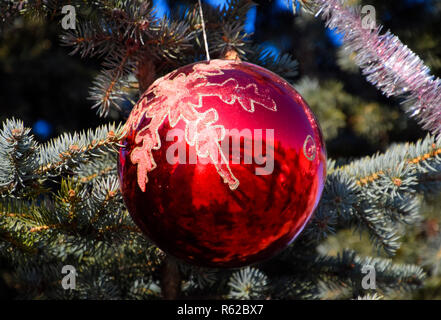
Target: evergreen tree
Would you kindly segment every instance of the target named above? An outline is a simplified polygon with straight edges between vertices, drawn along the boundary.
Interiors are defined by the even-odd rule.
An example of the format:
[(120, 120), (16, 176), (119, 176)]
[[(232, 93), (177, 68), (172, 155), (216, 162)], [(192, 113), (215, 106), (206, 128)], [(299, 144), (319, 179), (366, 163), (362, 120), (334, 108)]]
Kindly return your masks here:
[[(57, 46), (55, 62), (42, 66), (49, 70), (65, 67), (74, 73), (81, 69), (81, 79), (90, 79), (90, 74), (96, 73), (89, 94), (92, 107), (103, 120), (84, 120), (97, 128), (74, 132), (69, 126), (57, 128), (59, 136), (48, 141), (35, 138), (27, 124), (18, 119), (21, 109), (4, 111), (16, 101), (1, 100), (3, 123), (0, 132), (0, 259), (6, 284), (16, 297), (35, 299), (152, 299), (181, 297), (251, 299), (323, 299), (332, 298), (367, 299), (407, 297), (432, 298), (439, 296), (441, 251), (440, 217), (436, 209), (440, 190), (441, 150), (439, 116), (439, 80), (429, 76), (429, 70), (390, 36), (383, 39), (391, 46), (391, 54), (383, 61), (383, 56), (373, 57), (364, 40), (376, 34), (357, 29), (360, 13), (336, 0), (303, 0), (293, 14), (290, 1), (264, 1), (230, 0), (223, 6), (203, 5), (211, 58), (235, 58), (261, 65), (290, 81), (306, 100), (319, 118), (328, 145), (328, 177), (322, 198), (313, 218), (296, 241), (272, 260), (238, 270), (210, 269), (192, 266), (168, 256), (147, 239), (131, 220), (120, 194), (116, 163), (125, 120), (141, 94), (158, 78), (181, 66), (205, 59), (201, 20), (197, 1), (168, 1), (168, 15), (159, 19), (152, 1), (127, 0), (67, 1), (60, 0), (30, 1), (8, 1), (0, 2), (0, 71), (6, 88), (20, 82), (35, 66), (29, 62), (20, 68), (20, 50), (25, 42), (31, 49), (23, 49), (41, 58), (47, 38), (60, 35), (60, 44), (84, 60), (64, 60)], [(347, 1), (351, 6), (371, 4), (376, 10), (376, 17), (422, 57), (435, 75), (441, 70), (439, 25), (441, 5), (437, 2), (373, 1)], [(59, 102), (76, 101), (75, 92), (84, 92), (84, 82), (66, 75), (70, 82), (53, 83), (60, 92)], [(64, 290), (62, 268), (68, 265), (76, 267), (76, 290)], [(75, 29), (63, 30), (60, 23), (65, 16), (60, 8), (72, 5), (76, 11)], [(385, 61), (395, 63), (393, 52), (413, 69), (385, 70)], [(370, 267), (375, 271), (375, 290), (363, 286)], [(255, 12), (255, 35), (246, 34), (246, 24)], [(326, 25), (344, 35), (342, 42), (334, 33), (326, 32)], [(67, 117), (86, 118), (71, 108)], [(37, 90), (30, 99), (44, 105), (36, 95), (45, 95)], [(269, 51), (269, 41), (282, 52)], [(30, 104), (22, 97), (16, 103), (20, 106)], [(20, 69), (17, 80), (10, 75)], [(329, 8), (338, 3), (340, 12)]]

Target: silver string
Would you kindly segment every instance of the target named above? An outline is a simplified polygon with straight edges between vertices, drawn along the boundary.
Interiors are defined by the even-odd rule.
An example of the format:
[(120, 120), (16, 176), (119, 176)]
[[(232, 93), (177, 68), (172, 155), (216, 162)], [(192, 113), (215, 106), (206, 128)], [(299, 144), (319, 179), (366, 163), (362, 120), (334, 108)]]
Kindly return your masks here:
[(205, 24), (202, 7), (201, 0), (197, 0), (199, 1), (199, 7), (202, 24), (203, 34), (204, 41), (206, 53), (206, 57), (209, 62), (210, 60), (210, 56), (208, 46), (207, 36), (206, 31)]
[(293, 15), (294, 14), (295, 16), (296, 12), (297, 0), (291, 0), (292, 4)]

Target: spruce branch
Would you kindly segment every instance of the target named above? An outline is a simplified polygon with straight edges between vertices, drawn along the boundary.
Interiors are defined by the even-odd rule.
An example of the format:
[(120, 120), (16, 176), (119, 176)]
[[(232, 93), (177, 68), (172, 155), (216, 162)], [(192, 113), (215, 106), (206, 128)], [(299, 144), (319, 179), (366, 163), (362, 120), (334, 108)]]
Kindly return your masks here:
[[(368, 257), (362, 257), (352, 250), (347, 249), (334, 256), (319, 254), (298, 247), (296, 251), (293, 247), (280, 256), (276, 263), (284, 265), (285, 274), (277, 274), (275, 279), (271, 279), (273, 284), (282, 290), (276, 297), (285, 297), (307, 299), (324, 299), (353, 298), (373, 292), (363, 288), (363, 281), (367, 275), (366, 270), (376, 273), (372, 279), (376, 288), (376, 292), (384, 295), (400, 291), (411, 291), (422, 286), (426, 276), (422, 268), (411, 264), (398, 264), (389, 259)], [(288, 270), (295, 270), (295, 275)]]
[(392, 257), (400, 247), (398, 232), (393, 224), (391, 224), (385, 216), (384, 213), (381, 209), (377, 209), (374, 205), (363, 203), (362, 207), (355, 205), (354, 216), (356, 218), (355, 227), (361, 231), (367, 229), (369, 233), (370, 240), (375, 246), (383, 248), (386, 253)]
[(8, 119), (3, 124), (2, 130), (0, 132), (0, 195), (9, 195), (14, 192), (18, 188), (23, 188), (30, 180), (34, 179), (38, 164), (37, 144), (30, 133), (30, 128), (25, 128), (22, 121), (12, 119)]
[(324, 281), (328, 282), (333, 280), (337, 283), (344, 284), (353, 288), (355, 293), (364, 291), (361, 287), (362, 280), (366, 274), (362, 272), (364, 266), (372, 267), (375, 271), (376, 277), (376, 288), (381, 292), (388, 293), (395, 290), (411, 290), (420, 287), (426, 276), (421, 268), (414, 265), (395, 264), (389, 259), (366, 257), (364, 258), (359, 256), (353, 251), (347, 249), (336, 257), (325, 256), (321, 256), (317, 258), (315, 265), (311, 267), (311, 272), (316, 272), (322, 276)]
[(236, 51), (241, 55), (245, 55), (245, 51), (242, 49), (245, 45), (247, 41), (246, 39), (248, 36), (243, 30), (244, 26), (242, 22), (238, 21), (230, 24), (226, 24), (222, 25), (221, 29), (216, 31), (219, 35), (212, 33), (212, 36), (214, 41), (210, 43), (211, 50), (213, 53), (218, 55), (224, 52), (232, 49)]
[(117, 50), (106, 58), (103, 64), (104, 68), (94, 82), (91, 90), (89, 99), (95, 102), (91, 109), (96, 108), (100, 117), (107, 116), (112, 105), (119, 110), (121, 109), (118, 103), (124, 100), (125, 93), (123, 89), (129, 87), (127, 80), (128, 75), (135, 70), (136, 61), (130, 59), (134, 52), (131, 48), (129, 48), (119, 51)]
[(154, 17), (154, 9), (150, 1), (126, 0), (128, 1), (115, 1), (107, 5), (102, 4), (97, 19), (80, 21), (76, 30), (65, 33), (61, 38), (62, 45), (74, 47), (71, 54), (79, 53), (82, 57), (89, 56), (104, 56), (103, 68), (100, 74), (96, 78), (90, 91), (90, 100), (94, 101), (92, 108), (97, 108), (97, 113), (101, 116), (107, 116), (112, 106), (120, 110), (119, 103), (125, 99), (128, 84), (127, 79), (130, 74), (135, 74), (138, 78), (141, 94), (153, 82), (156, 72), (156, 62), (162, 61), (160, 65), (164, 67), (168, 64), (176, 66), (183, 53), (191, 48), (190, 42), (194, 35), (185, 21), (171, 21), (166, 18), (159, 20)]
[(244, 50), (247, 54), (242, 59), (253, 63), (261, 66), (268, 69), (281, 76), (287, 79), (291, 79), (298, 75), (298, 71), (297, 70), (298, 66), (298, 62), (291, 55), (287, 53), (279, 55), (274, 54), (261, 45), (255, 44), (250, 45), (248, 43)]
[(188, 279), (187, 283), (183, 285), (182, 290), (184, 294), (189, 295), (194, 295), (198, 290), (202, 291), (212, 287), (220, 280), (221, 272), (220, 270), (213, 268), (207, 268), (195, 266), (188, 264), (184, 262), (180, 262), (179, 265), (183, 278)]
[(366, 294), (367, 295), (357, 297), (356, 301), (357, 300), (383, 300), (384, 297), (383, 296), (376, 293), (372, 294), (368, 294), (370, 293)]
[(384, 249), (389, 255), (393, 255), (399, 247), (399, 237), (397, 224), (413, 225), (421, 221), (421, 194), (440, 190), (440, 181), (428, 177), (439, 177), (441, 146), (433, 136), (428, 135), (425, 139), (420, 140), (415, 143), (397, 144), (388, 149), (385, 153), (367, 157), (336, 167), (331, 159), (328, 164), (328, 176), (320, 205), (311, 223), (305, 231), (305, 235), (310, 241), (317, 242), (340, 229), (354, 226), (361, 231), (367, 229), (374, 244)]
[[(34, 245), (34, 241), (33, 237), (21, 232), (23, 229), (23, 222), (31, 218), (30, 213), (31, 211), (35, 210), (35, 206), (27, 201), (23, 201), (16, 199), (0, 199), (0, 238), (4, 245), (0, 244), (0, 252), (9, 253), (12, 251), (17, 250), (29, 254), (35, 254), (37, 250)], [(4, 244), (10, 244), (7, 246)]]
[(73, 169), (73, 177), (80, 182), (86, 184), (90, 184), (99, 179), (117, 175), (117, 169), (116, 167), (117, 157), (115, 153), (106, 153), (92, 158), (88, 161), (80, 164), (80, 165)]
[(303, 278), (285, 276), (278, 279), (272, 279), (274, 288), (272, 296), (272, 299), (290, 299), (297, 300), (301, 299), (310, 300), (317, 300), (322, 298), (316, 284), (306, 274)]
[(60, 36), (60, 44), (63, 46), (69, 46), (73, 48), (69, 55), (80, 54), (81, 58), (106, 55), (109, 52), (113, 52), (115, 48), (114, 44), (112, 41), (112, 35), (108, 34), (105, 27), (97, 26), (93, 24), (93, 21), (86, 21), (78, 23), (77, 29), (66, 32)]
[(231, 299), (239, 299), (243, 300), (258, 299), (262, 299), (266, 297), (269, 282), (268, 278), (264, 273), (259, 270), (255, 268), (249, 267), (245, 267), (236, 272), (232, 274), (228, 283), (230, 290), (227, 297)]
[(352, 162), (337, 169), (342, 172), (345, 172), (357, 179), (357, 186), (376, 188), (376, 181), (380, 180), (389, 185), (387, 191), (391, 190), (397, 192), (407, 190), (411, 188), (419, 191), (425, 184), (425, 182), (431, 182), (429, 176), (433, 175), (437, 176), (440, 169), (441, 159), (441, 143), (433, 136), (427, 134), (426, 138), (418, 140), (416, 143), (397, 144), (391, 147), (383, 154), (378, 154), (371, 157), (366, 157)]
[[(21, 197), (30, 196), (29, 192), (34, 193), (45, 192), (41, 183), (46, 179), (55, 177), (63, 172), (68, 172), (93, 158), (108, 152), (116, 151), (124, 128), (120, 125), (109, 124), (86, 132), (71, 134), (64, 134), (43, 145), (38, 145), (34, 140), (29, 128), (25, 128), (21, 121), (13, 119), (3, 122), (3, 128), (0, 132), (0, 195)], [(25, 189), (27, 185), (32, 185), (34, 189)]]
[(39, 168), (35, 171), (42, 176), (52, 177), (57, 175), (66, 170), (70, 170), (81, 164), (86, 162), (92, 158), (109, 151), (115, 151), (116, 147), (120, 147), (119, 141), (123, 132), (123, 126), (111, 124), (99, 127), (94, 130), (89, 130), (86, 132), (71, 134), (64, 134), (39, 147)]
[(338, 230), (352, 226), (361, 231), (368, 230), (369, 234), (374, 245), (383, 249), (388, 255), (393, 255), (399, 247), (397, 231), (396, 226), (388, 215), (392, 213), (384, 209), (384, 203), (381, 199), (377, 202), (373, 201), (370, 197), (361, 187), (357, 185), (354, 178), (341, 173), (337, 170), (329, 174), (320, 204), (311, 222), (305, 230), (305, 237), (309, 242), (318, 243), (329, 235), (334, 233)]

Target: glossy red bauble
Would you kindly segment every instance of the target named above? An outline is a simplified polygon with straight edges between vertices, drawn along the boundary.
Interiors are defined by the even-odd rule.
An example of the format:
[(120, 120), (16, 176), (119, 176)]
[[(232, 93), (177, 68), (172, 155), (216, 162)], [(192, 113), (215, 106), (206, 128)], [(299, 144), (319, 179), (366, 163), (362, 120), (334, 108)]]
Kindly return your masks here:
[(317, 205), (323, 189), (326, 175), (326, 151), (318, 123), (304, 100), (286, 81), (264, 68), (248, 63), (225, 60), (214, 60), (185, 66), (157, 80), (143, 95), (128, 119), (119, 157), (119, 177), (125, 202), (134, 221), (147, 236), (166, 252), (197, 265), (217, 267), (239, 267), (269, 258), (282, 250), (301, 232)]

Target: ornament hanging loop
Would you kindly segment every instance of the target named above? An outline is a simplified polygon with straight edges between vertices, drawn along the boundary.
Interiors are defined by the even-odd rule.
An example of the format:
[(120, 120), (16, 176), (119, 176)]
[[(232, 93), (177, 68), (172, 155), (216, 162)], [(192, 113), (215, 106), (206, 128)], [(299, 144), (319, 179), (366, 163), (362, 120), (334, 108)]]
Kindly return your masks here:
[(201, 0), (198, 0), (199, 4), (199, 8), (201, 19), (202, 28), (203, 32), (204, 43), (206, 52), (206, 57), (207, 61), (210, 61), (210, 57), (208, 45), (207, 36), (205, 25)]

